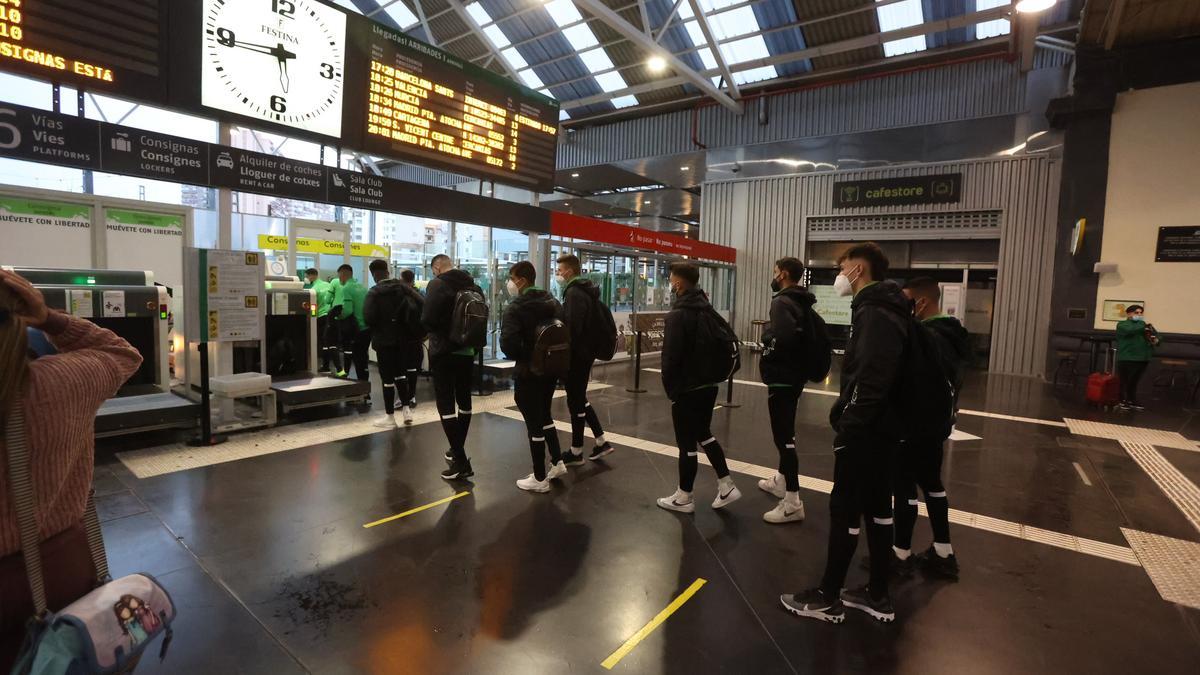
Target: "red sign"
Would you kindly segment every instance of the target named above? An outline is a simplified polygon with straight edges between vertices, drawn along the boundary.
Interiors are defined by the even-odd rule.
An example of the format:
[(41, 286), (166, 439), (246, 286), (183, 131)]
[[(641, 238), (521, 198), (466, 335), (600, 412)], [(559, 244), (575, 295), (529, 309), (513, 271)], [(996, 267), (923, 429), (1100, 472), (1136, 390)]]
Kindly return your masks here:
[(728, 263), (736, 263), (736, 249), (706, 242), (689, 239), (675, 234), (663, 233), (618, 224), (598, 219), (555, 212), (551, 212), (551, 235), (575, 238), (627, 247), (652, 250), (657, 252)]

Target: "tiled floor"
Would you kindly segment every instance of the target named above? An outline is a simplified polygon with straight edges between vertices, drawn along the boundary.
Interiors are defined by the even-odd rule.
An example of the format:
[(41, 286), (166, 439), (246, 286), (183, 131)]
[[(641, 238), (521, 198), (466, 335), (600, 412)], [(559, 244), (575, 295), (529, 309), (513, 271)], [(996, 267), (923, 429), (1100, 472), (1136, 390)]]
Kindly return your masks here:
[[(504, 415), (477, 414), (468, 443), (477, 474), (469, 486), (446, 485), (438, 476), (446, 443), (438, 424), (328, 440), (286, 451), (139, 478), (113, 455), (129, 443), (108, 442), (101, 448), (96, 488), (114, 574), (145, 570), (158, 576), (180, 605), (175, 640), (164, 664), (146, 662), (140, 673), (602, 673), (604, 660), (698, 578), (708, 583), (617, 663), (612, 672), (642, 673), (995, 672), (1192, 672), (1200, 658), (1200, 612), (1166, 601), (1141, 564), (1046, 543), (1052, 537), (1071, 537), (1104, 552), (1131, 551), (1124, 529), (1190, 544), (1200, 538), (1183, 513), (1115, 440), (1072, 435), (1066, 427), (987, 416), (963, 416), (959, 428), (981, 438), (950, 444), (945, 469), (951, 504), (959, 512), (1043, 533), (1031, 541), (979, 527), (951, 526), (963, 576), (956, 584), (914, 578), (896, 584), (897, 623), (883, 627), (855, 614), (839, 627), (796, 619), (778, 608), (777, 596), (816, 582), (823, 565), (828, 521), (824, 484), (833, 477), (827, 396), (802, 396), (797, 428), (808, 520), (799, 525), (769, 526), (760, 519), (773, 500), (755, 488), (755, 473), (777, 461), (766, 422), (766, 390), (742, 385), (733, 392), (741, 408), (716, 410), (713, 430), (737, 464), (734, 476), (746, 496), (721, 513), (707, 507), (715, 489), (711, 471), (702, 465), (694, 517), (664, 512), (652, 502), (675, 487), (675, 459), (660, 453), (673, 442), (668, 409), (655, 373), (642, 373), (648, 394), (627, 394), (628, 366), (613, 366), (596, 373), (613, 386), (590, 395), (607, 428), (623, 442), (609, 460), (575, 469), (546, 496), (521, 493), (512, 482), (530, 471), (523, 424)], [(1065, 417), (1138, 427), (1138, 418), (1088, 410), (1074, 400), (1080, 393), (1005, 378), (973, 378), (962, 405), (972, 410), (1060, 423)], [(1164, 405), (1146, 426), (1200, 438), (1195, 415)], [(1184, 449), (1158, 449), (1186, 481), (1200, 482), (1200, 455)], [(466, 488), (467, 496), (367, 530), (363, 524), (453, 495)], [(930, 534), (923, 518), (917, 525), (916, 548), (926, 547)], [(564, 401), (555, 401), (556, 420), (568, 420)], [(738, 376), (753, 379), (752, 363)], [(850, 582), (864, 575), (855, 564)]]

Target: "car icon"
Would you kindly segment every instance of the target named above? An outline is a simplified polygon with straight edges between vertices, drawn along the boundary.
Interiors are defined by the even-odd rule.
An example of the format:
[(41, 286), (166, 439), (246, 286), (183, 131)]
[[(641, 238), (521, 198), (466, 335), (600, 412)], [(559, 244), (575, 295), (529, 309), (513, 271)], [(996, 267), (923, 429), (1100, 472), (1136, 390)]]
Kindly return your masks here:
[(218, 168), (233, 170), (235, 167), (234, 162), (229, 152), (223, 152), (217, 157), (216, 164)]

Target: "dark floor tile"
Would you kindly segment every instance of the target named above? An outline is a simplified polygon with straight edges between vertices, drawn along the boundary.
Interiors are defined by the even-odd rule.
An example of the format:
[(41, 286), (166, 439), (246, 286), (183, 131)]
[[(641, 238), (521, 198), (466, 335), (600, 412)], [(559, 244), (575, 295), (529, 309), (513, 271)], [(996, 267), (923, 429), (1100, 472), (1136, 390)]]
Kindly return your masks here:
[(135, 493), (127, 489), (120, 491), (96, 497), (96, 509), (101, 523), (129, 516), (147, 512), (147, 507)]
[(196, 561), (151, 512), (122, 518), (104, 523), (102, 530), (111, 573), (115, 577), (141, 571), (153, 575), (162, 575), (186, 567), (195, 565)]

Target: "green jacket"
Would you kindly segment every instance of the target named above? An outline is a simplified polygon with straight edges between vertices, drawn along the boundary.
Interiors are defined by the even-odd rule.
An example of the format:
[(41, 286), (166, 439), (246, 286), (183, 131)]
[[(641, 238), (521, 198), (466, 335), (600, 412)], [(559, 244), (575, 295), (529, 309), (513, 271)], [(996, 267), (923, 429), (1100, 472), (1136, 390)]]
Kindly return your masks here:
[(1145, 362), (1151, 360), (1155, 348), (1145, 334), (1146, 323), (1127, 319), (1116, 323), (1116, 335), (1117, 357), (1118, 361)]
[(333, 303), (334, 289), (330, 283), (318, 278), (317, 280), (311, 283), (305, 283), (304, 288), (313, 290), (316, 296), (317, 308), (317, 317), (325, 317), (329, 312)]
[(333, 306), (342, 306), (341, 318), (345, 319), (354, 316), (359, 330), (366, 330), (366, 324), (363, 312), (366, 294), (366, 288), (355, 279), (351, 278), (344, 284), (339, 283), (335, 287), (333, 302)]

